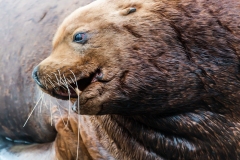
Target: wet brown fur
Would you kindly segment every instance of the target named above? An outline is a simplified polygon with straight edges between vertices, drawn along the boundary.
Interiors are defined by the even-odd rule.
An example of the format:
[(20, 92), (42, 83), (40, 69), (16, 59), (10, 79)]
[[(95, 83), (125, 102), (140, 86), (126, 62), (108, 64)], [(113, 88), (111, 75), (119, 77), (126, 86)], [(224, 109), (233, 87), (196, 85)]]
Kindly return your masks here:
[[(39, 76), (41, 83), (49, 87), (45, 91), (51, 94), (52, 86), (43, 80), (47, 74), (51, 76), (51, 80), (57, 82), (52, 73), (58, 74), (58, 70), (68, 78), (73, 74), (68, 70), (72, 70), (78, 79), (87, 76), (98, 68), (102, 69), (104, 82), (97, 82), (87, 87), (80, 96), (80, 113), (86, 115), (102, 115), (100, 116), (83, 116), (81, 131), (88, 134), (81, 134), (82, 138), (90, 156), (98, 154), (106, 158), (113, 157), (117, 159), (240, 159), (240, 108), (240, 89), (239, 69), (240, 43), (240, 2), (236, 0), (211, 0), (207, 1), (199, 0), (165, 0), (161, 1), (149, 0), (145, 1), (129, 0), (119, 1), (99, 0), (74, 12), (65, 20), (58, 30), (54, 38), (52, 54), (39, 65)], [(72, 39), (74, 34), (79, 31), (88, 33), (89, 41), (85, 45), (74, 43)], [(124, 14), (129, 7), (135, 7), (137, 11), (128, 15)], [(93, 136), (95, 144), (86, 145)], [(90, 146), (97, 150), (90, 152)], [(68, 142), (70, 146), (77, 141)], [(71, 137), (68, 133), (64, 135)]]

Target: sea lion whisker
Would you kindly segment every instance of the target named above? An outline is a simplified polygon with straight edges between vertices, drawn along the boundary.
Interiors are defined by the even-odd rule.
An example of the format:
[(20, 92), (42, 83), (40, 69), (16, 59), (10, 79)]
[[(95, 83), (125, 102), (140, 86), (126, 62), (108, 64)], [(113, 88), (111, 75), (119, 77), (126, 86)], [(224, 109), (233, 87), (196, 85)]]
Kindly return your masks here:
[(57, 74), (53, 72), (51, 73), (54, 74), (56, 78), (57, 82), (57, 83), (60, 87), (60, 80), (58, 78)]
[(59, 86), (63, 87), (63, 89), (67, 90), (66, 84), (65, 83), (61, 83), (63, 84)]
[(64, 79), (63, 84), (68, 88), (69, 85), (67, 80), (64, 74), (63, 75), (63, 79), (64, 77), (63, 81)]
[(60, 84), (64, 85), (64, 79), (63, 81), (59, 68), (58, 70), (59, 75), (59, 79), (60, 85), (62, 85)]
[(70, 98), (71, 93), (69, 88), (69, 84), (68, 84), (65, 76), (63, 73), (64, 81), (65, 79), (65, 84), (67, 88), (69, 101), (68, 110), (68, 122), (69, 120), (70, 113), (71, 103), (70, 99), (71, 97)]
[(80, 108), (79, 110), (80, 106), (79, 108), (80, 104), (79, 101), (80, 97), (79, 94), (77, 94), (78, 96), (77, 102), (78, 101), (77, 103), (78, 107), (78, 137), (77, 150), (77, 154), (76, 159), (78, 159), (79, 154), (78, 156), (79, 152), (78, 154), (79, 147), (80, 135), (80, 123), (81, 125), (80, 116)]
[[(65, 78), (65, 83), (64, 84), (66, 85), (67, 83), (68, 87), (69, 87), (73, 89), (73, 91), (75, 91), (75, 92), (78, 93), (75, 91), (75, 88), (71, 85), (71, 83), (74, 83), (77, 86), (77, 83), (76, 84), (74, 83), (74, 81), (72, 81), (66, 78), (65, 78), (65, 76), (64, 77)], [(68, 81), (66, 82), (66, 81)], [(68, 83), (67, 82), (68, 82)]]
[[(80, 100), (79, 92), (76, 91), (78, 97), (77, 100), (78, 115), (78, 137), (77, 150), (77, 154), (76, 159), (78, 159), (79, 153), (78, 154), (79, 148), (80, 134), (80, 123), (81, 125), (80, 116), (80, 106), (79, 108), (80, 104), (79, 102)], [(74, 73), (70, 70), (70, 73), (71, 71), (75, 79), (76, 89), (77, 91), (78, 88), (77, 79)]]
[(46, 88), (47, 90), (49, 87), (49, 85), (48, 85), (46, 77), (44, 75), (44, 79), (43, 77), (44, 81), (45, 85), (44, 85)]
[(52, 78), (49, 74), (46, 74), (51, 80)]
[[(71, 70), (69, 70), (73, 75), (75, 79), (75, 84), (77, 87), (77, 80), (75, 75), (73, 71)], [(70, 78), (72, 79), (71, 75)], [(73, 79), (73, 81), (74, 81), (74, 80)]]
[[(67, 81), (62, 78), (61, 77), (60, 83), (61, 85), (60, 86), (67, 90), (68, 89), (68, 85)], [(65, 78), (65, 77), (64, 76), (64, 78)]]
[[(43, 99), (42, 98), (43, 104), (46, 108), (47, 110), (48, 108), (48, 106), (45, 100)], [(45, 94), (45, 93), (44, 92), (44, 94)]]
[(74, 83), (76, 85), (75, 79), (74, 81), (70, 75), (70, 77), (73, 84)]
[(74, 83), (75, 85), (74, 81), (71, 80), (73, 79), (67, 79), (67, 80), (70, 86), (71, 83)]
[(61, 110), (62, 109), (65, 111), (69, 111), (57, 101), (56, 100), (57, 105), (60, 115), (62, 121), (64, 125), (64, 127), (67, 127), (68, 123), (68, 120), (67, 123), (64, 121), (63, 116)]
[(41, 100), (42, 100), (43, 94), (41, 96), (34, 107), (30, 113), (30, 114), (24, 124), (23, 126), (24, 128), (30, 118), (33, 112)]
[(48, 86), (46, 78), (45, 81), (44, 80), (46, 88), (48, 89)]
[[(77, 94), (79, 99), (79, 93), (81, 93), (81, 91), (79, 91), (77, 81), (77, 79), (74, 73), (70, 70), (70, 71), (73, 75), (75, 80), (76, 89), (75, 87), (74, 90)], [(71, 81), (74, 81), (71, 76), (69, 77), (73, 80)]]
[[(61, 110), (59, 105), (61, 104), (57, 105), (58, 110), (60, 114), (60, 116), (65, 127), (67, 126), (67, 125), (64, 120), (63, 117)], [(57, 103), (58, 103), (58, 102), (57, 101)]]
[(40, 114), (42, 112), (43, 100), (44, 102), (45, 95), (43, 91), (41, 89), (40, 91), (42, 92), (40, 92), (43, 97), (42, 96), (41, 104), (39, 108)]
[(47, 90), (49, 88), (47, 82), (46, 78), (45, 81), (45, 86)]
[(77, 93), (75, 90), (75, 89), (72, 85), (68, 84), (69, 88), (70, 87)]
[(48, 74), (46, 75), (50, 78), (51, 82), (55, 82), (52, 84), (56, 84), (57, 82), (53, 80), (51, 76)]
[(51, 85), (55, 91), (57, 91), (56, 88), (56, 86), (52, 83), (50, 79), (48, 79), (50, 78), (46, 79)]
[(55, 86), (49, 78), (45, 79), (51, 84), (54, 89), (55, 87)]
[[(79, 92), (76, 92), (78, 97), (77, 100), (78, 115), (78, 137), (77, 150), (77, 154), (76, 159), (78, 159), (79, 153), (79, 148), (80, 134), (80, 126), (81, 122), (80, 117), (81, 116), (80, 113), (80, 99)], [(70, 70), (70, 73), (71, 71), (75, 79), (75, 80), (76, 84), (75, 82), (76, 86), (76, 91), (78, 88), (77, 79), (74, 73)]]
[[(66, 83), (67, 82), (63, 82), (65, 81), (60, 77), (60, 79), (57, 79), (58, 83), (57, 81), (58, 86), (61, 86), (62, 88), (67, 90)], [(57, 76), (56, 75), (56, 77), (57, 77)]]
[(46, 74), (51, 80), (52, 78), (49, 74)]
[(60, 71), (61, 70), (58, 70), (59, 76), (59, 81), (62, 82), (62, 78), (63, 80), (62, 75)]
[(71, 69), (70, 71), (73, 75), (75, 79), (75, 84), (78, 89), (77, 79), (75, 75)]
[(63, 75), (63, 80), (65, 81), (63, 81), (66, 86), (68, 86), (69, 85), (67, 80), (64, 74)]
[(47, 89), (47, 83), (45, 77), (44, 80), (43, 84)]

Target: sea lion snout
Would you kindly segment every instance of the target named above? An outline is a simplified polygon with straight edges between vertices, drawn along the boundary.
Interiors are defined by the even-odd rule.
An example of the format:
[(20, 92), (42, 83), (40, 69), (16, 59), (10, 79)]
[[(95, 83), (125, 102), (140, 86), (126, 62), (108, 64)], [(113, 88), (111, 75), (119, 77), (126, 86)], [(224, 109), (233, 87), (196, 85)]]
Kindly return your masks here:
[(37, 66), (33, 69), (32, 73), (32, 77), (37, 84), (42, 88), (44, 89), (45, 88), (42, 84), (39, 79), (38, 74), (39, 73), (38, 70), (39, 67)]

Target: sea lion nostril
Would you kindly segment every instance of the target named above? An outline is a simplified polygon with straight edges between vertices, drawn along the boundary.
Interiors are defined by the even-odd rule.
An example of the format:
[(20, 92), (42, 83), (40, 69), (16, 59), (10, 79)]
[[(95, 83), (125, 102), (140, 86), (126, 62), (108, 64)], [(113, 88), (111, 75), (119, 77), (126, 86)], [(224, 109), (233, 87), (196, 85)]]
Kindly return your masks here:
[(42, 88), (45, 88), (41, 83), (38, 76), (38, 66), (37, 66), (33, 69), (32, 76), (32, 77), (37, 84)]

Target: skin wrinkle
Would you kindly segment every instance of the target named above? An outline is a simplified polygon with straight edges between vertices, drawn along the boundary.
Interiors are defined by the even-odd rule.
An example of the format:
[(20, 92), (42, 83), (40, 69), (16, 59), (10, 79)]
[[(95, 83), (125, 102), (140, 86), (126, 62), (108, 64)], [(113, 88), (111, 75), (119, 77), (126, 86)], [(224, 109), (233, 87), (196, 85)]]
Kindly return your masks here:
[[(80, 94), (80, 111), (82, 119), (80, 128), (82, 141), (92, 159), (104, 159), (108, 158), (123, 159), (240, 159), (239, 143), (240, 131), (239, 107), (240, 102), (239, 79), (240, 31), (238, 23), (239, 19), (239, 2), (235, 0), (216, 1), (186, 0), (159, 1), (151, 0), (144, 1), (128, 0), (121, 1), (99, 0), (74, 12), (65, 20), (56, 33), (53, 43), (53, 51), (51, 55), (39, 64), (39, 76), (40, 82), (44, 81), (43, 76), (50, 75), (52, 84), (47, 81), (43, 84), (49, 87), (45, 92), (60, 98), (53, 94), (53, 87), (57, 81), (55, 76), (51, 76), (52, 73), (58, 74), (56, 67), (69, 80), (73, 72), (79, 81), (84, 78), (88, 77), (99, 68), (103, 76), (98, 82), (90, 83)], [(77, 31), (85, 31), (91, 37), (85, 45), (73, 43), (72, 36)], [(130, 7), (136, 7), (136, 12), (123, 16), (121, 12)], [(70, 127), (78, 127), (73, 122)], [(61, 140), (70, 144), (75, 142)], [(65, 135), (74, 138), (74, 134)], [(68, 60), (60, 63), (62, 59)], [(57, 130), (63, 129), (57, 126)], [(72, 97), (73, 102), (77, 99)], [(65, 154), (61, 149), (60, 153)], [(74, 153), (69, 154), (74, 157)]]

